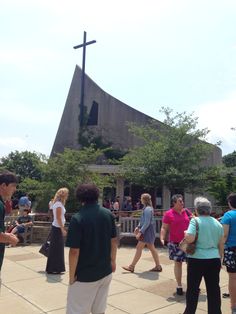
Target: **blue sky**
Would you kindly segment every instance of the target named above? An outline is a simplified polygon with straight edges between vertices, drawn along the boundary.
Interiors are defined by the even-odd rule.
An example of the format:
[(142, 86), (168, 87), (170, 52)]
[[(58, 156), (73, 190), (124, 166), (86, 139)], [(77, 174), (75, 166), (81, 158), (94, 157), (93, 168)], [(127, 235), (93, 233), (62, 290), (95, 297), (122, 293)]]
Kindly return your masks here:
[(87, 40), (95, 39), (97, 43), (87, 48), (86, 72), (102, 89), (129, 105), (157, 119), (162, 120), (159, 110), (162, 106), (168, 106), (179, 112), (185, 111), (189, 113), (194, 112), (199, 119), (199, 128), (208, 127), (211, 131), (207, 139), (213, 143), (221, 140), (223, 155), (232, 152), (236, 149), (236, 132), (229, 129), (236, 126), (236, 32), (236, 0), (196, 1), (192, 0), (122, 0), (118, 1), (106, 0), (95, 1), (25, 0), (0, 0), (0, 43), (0, 99), (1, 113), (0, 136), (0, 158), (15, 150), (27, 150), (39, 152), (49, 155), (55, 138), (76, 64), (81, 65), (82, 51), (74, 50), (73, 46), (81, 43), (83, 39), (83, 30), (87, 31)]

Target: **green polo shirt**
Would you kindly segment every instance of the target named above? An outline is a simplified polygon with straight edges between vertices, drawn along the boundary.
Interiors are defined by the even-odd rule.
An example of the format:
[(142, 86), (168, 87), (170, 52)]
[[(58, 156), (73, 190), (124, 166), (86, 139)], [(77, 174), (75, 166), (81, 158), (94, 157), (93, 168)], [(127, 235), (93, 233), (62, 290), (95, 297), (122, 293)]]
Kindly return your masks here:
[(116, 237), (116, 229), (114, 216), (112, 214), (108, 209), (102, 207), (96, 203), (83, 206), (72, 218), (70, 223), (66, 242), (66, 246), (72, 248), (79, 248), (80, 252), (79, 259), (76, 271), (77, 280), (83, 282), (91, 282), (96, 281), (108, 275), (112, 272), (111, 263), (111, 239)]
[[(5, 208), (4, 203), (1, 197), (0, 198), (0, 233), (5, 232), (4, 217), (5, 219)], [(5, 243), (0, 243), (0, 271), (2, 266), (4, 255), (5, 247)]]

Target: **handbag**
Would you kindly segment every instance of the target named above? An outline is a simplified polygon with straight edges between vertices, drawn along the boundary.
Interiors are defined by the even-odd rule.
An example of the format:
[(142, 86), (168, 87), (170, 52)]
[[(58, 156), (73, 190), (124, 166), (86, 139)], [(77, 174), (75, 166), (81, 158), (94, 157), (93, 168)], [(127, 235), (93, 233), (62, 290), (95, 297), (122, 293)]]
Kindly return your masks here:
[(196, 248), (196, 244), (198, 237), (199, 230), (199, 226), (198, 222), (196, 218), (193, 217), (193, 219), (195, 219), (196, 227), (196, 231), (195, 240), (191, 243), (187, 243), (186, 239), (184, 238), (179, 244), (179, 248), (184, 252), (189, 255), (193, 255), (195, 252)]
[(49, 253), (50, 243), (50, 234), (49, 234), (46, 241), (44, 242), (39, 250), (39, 254), (40, 253), (46, 257), (48, 257)]

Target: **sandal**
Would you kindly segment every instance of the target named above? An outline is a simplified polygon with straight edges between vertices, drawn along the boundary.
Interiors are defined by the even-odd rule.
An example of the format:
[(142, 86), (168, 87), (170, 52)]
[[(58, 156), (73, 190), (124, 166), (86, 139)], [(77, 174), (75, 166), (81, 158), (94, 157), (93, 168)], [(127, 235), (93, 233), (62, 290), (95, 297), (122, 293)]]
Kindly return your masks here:
[(130, 266), (122, 266), (123, 269), (132, 273), (134, 272), (134, 268), (136, 268), (132, 265), (128, 265)]
[(156, 266), (153, 268), (148, 271), (155, 272), (162, 272), (162, 267), (163, 266), (159, 265), (157, 266)]

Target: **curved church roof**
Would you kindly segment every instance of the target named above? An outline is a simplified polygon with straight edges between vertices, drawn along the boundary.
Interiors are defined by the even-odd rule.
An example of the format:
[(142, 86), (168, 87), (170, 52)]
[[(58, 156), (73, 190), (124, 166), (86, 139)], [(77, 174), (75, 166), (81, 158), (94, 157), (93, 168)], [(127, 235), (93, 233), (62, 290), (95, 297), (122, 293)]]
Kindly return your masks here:
[[(84, 104), (87, 110), (88, 117), (87, 126), (92, 129), (97, 135), (101, 135), (104, 140), (112, 143), (112, 147), (122, 149), (127, 149), (136, 145), (140, 145), (141, 141), (132, 135), (128, 130), (127, 122), (134, 122), (140, 125), (149, 123), (153, 118), (144, 114), (139, 111), (134, 109), (110, 95), (103, 90), (90, 78), (85, 74)], [(52, 150), (51, 155), (62, 151), (66, 148), (79, 149), (78, 139), (79, 129), (79, 107), (80, 97), (81, 75), (82, 72), (80, 67), (76, 66), (63, 113), (57, 133)]]
[[(142, 141), (129, 132), (127, 122), (133, 122), (143, 126), (154, 119), (129, 106), (110, 95), (100, 88), (90, 77), (85, 74), (84, 89), (84, 103), (87, 113), (87, 126), (95, 135), (100, 136), (105, 142), (110, 143), (113, 148), (124, 150), (137, 146), (142, 145)], [(51, 153), (51, 155), (62, 152), (66, 148), (79, 149), (79, 145), (78, 141), (80, 129), (79, 120), (79, 107), (80, 99), (81, 77), (82, 71), (80, 67), (76, 65), (63, 113), (54, 143)], [(221, 149), (215, 145), (214, 148), (208, 159), (208, 164), (216, 164), (221, 163), (222, 157)], [(156, 120), (160, 124), (164, 124), (161, 122)]]

